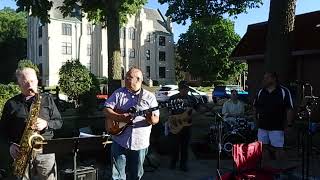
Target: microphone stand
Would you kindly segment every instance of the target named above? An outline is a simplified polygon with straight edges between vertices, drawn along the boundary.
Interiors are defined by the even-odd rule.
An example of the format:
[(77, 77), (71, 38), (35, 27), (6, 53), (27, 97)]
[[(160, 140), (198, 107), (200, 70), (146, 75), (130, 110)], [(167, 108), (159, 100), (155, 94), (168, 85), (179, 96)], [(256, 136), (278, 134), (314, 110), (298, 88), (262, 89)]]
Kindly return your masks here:
[(216, 169), (216, 179), (222, 180), (220, 172), (221, 161), (222, 145), (222, 128), (223, 124), (222, 123), (223, 119), (221, 115), (217, 112), (214, 112), (216, 116), (215, 117), (216, 123), (217, 121), (217, 117), (219, 118), (218, 123), (218, 153)]

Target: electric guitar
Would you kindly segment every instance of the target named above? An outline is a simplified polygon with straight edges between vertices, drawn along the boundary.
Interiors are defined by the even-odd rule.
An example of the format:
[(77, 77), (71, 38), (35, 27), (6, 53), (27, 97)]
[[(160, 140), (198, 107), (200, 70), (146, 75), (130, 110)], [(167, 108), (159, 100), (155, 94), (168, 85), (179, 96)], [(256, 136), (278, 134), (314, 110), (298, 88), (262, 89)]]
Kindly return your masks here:
[[(167, 108), (172, 108), (176, 107), (181, 106), (180, 103), (182, 102), (177, 102), (175, 103), (168, 103), (160, 105), (156, 107), (155, 107), (140, 111), (137, 111), (135, 107), (133, 107), (129, 108), (129, 110), (125, 112), (120, 110), (113, 110), (116, 112), (121, 114), (122, 113), (129, 113), (132, 117), (132, 121), (135, 117), (140, 116), (144, 116), (148, 113), (151, 112), (164, 108), (169, 107)], [(115, 136), (120, 135), (127, 127), (132, 126), (133, 126), (133, 122), (131, 121), (128, 123), (123, 122), (119, 122), (109, 118), (107, 118), (106, 128), (108, 133)]]
[(193, 110), (192, 108), (187, 108), (182, 114), (172, 115), (171, 114), (168, 118), (168, 126), (171, 133), (176, 134), (180, 132), (183, 128), (187, 126), (191, 126), (192, 124), (192, 119), (191, 117)]
[[(184, 103), (184, 101), (180, 99), (177, 99), (172, 101), (172, 103), (177, 104), (179, 104), (179, 106), (173, 106), (172, 105), (171, 110), (179, 110), (183, 111), (183, 113), (174, 115), (169, 115), (167, 123), (168, 123), (169, 131), (174, 134), (176, 134), (180, 132), (184, 127), (193, 125), (192, 124), (192, 117), (194, 110), (192, 107), (192, 105), (188, 103)], [(198, 104), (202, 106), (200, 107), (204, 107), (207, 111), (211, 111), (211, 108), (208, 107), (204, 104), (200, 103)]]

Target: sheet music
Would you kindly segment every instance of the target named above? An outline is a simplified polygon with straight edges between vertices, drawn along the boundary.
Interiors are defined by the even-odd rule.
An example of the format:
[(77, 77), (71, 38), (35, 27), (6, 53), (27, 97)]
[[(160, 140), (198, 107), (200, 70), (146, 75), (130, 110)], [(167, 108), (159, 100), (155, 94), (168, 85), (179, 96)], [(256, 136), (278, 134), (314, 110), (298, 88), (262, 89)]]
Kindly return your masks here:
[(79, 137), (94, 137), (97, 136), (92, 134), (81, 132), (80, 132)]

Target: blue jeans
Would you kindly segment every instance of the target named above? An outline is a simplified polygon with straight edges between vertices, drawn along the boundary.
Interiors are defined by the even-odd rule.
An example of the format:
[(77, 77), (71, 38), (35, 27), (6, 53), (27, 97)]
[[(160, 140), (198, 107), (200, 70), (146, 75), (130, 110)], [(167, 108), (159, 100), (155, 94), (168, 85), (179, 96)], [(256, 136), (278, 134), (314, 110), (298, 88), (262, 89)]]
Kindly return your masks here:
[(113, 142), (111, 147), (112, 167), (112, 180), (126, 180), (126, 164), (128, 165), (127, 170), (128, 168), (129, 178), (127, 179), (136, 180), (140, 180), (142, 177), (144, 172), (143, 165), (145, 158), (146, 155), (148, 151), (148, 148), (143, 149), (139, 150), (132, 150), (124, 148), (115, 142)]

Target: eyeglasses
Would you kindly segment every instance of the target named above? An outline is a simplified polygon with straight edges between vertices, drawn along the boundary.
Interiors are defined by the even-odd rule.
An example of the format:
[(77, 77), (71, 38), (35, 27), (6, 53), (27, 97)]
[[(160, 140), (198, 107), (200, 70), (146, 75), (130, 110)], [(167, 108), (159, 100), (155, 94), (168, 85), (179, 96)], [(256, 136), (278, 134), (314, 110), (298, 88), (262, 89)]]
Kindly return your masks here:
[(129, 81), (134, 80), (140, 81), (141, 78), (139, 77), (125, 77), (125, 79)]

